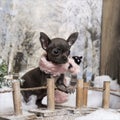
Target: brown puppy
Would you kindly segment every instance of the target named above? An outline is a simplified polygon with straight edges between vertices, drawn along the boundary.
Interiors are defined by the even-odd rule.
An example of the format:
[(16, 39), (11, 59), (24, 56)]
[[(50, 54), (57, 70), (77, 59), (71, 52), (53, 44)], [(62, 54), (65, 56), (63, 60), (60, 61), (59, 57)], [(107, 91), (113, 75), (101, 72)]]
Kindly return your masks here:
[[(41, 32), (40, 35), (40, 42), (42, 47), (46, 52), (46, 58), (49, 62), (50, 61), (55, 64), (64, 64), (68, 62), (68, 57), (70, 53), (70, 49), (73, 44), (76, 40), (78, 36), (78, 34), (77, 32), (70, 35), (68, 39), (66, 40), (65, 40), (61, 38), (55, 38), (51, 40), (45, 33)], [(26, 73), (23, 77), (21, 78), (25, 80), (21, 86), (21, 88), (28, 88), (35, 87), (46, 86), (47, 82), (47, 77), (48, 79), (51, 75), (46, 73), (39, 68), (39, 67), (36, 68)], [(27, 103), (29, 100), (29, 96), (32, 95), (36, 95), (37, 97), (36, 103), (40, 108), (42, 105), (42, 100), (47, 94), (46, 88), (41, 90), (33, 91), (23, 91), (22, 94), (24, 98), (24, 99)], [(69, 91), (66, 86), (64, 84), (64, 74), (61, 74), (58, 78), (55, 84), (56, 84), (57, 88), (62, 91), (67, 92), (65, 93), (71, 92), (69, 88)], [(76, 81), (75, 82), (76, 84)]]

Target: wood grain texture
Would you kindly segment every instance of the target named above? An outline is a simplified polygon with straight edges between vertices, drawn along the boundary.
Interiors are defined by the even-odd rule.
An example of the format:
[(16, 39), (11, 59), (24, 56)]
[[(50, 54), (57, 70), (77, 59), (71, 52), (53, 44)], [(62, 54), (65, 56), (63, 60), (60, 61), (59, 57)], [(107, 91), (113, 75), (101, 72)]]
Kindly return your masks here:
[(21, 115), (22, 115), (22, 104), (21, 99), (20, 86), (20, 82), (19, 81), (15, 81), (14, 83), (13, 81), (13, 97), (14, 105), (14, 109), (15, 115), (18, 115), (16, 116)]
[(108, 109), (109, 108), (110, 98), (110, 82), (109, 81), (105, 81), (104, 84), (103, 98), (103, 108)]
[(83, 80), (78, 80), (77, 84), (76, 93), (76, 108), (82, 108), (83, 106)]
[(110, 75), (113, 79), (118, 79), (118, 83), (120, 84), (120, 1), (118, 0), (103, 0), (103, 17), (102, 30), (102, 34), (101, 51), (100, 70), (100, 74)]
[(54, 87), (55, 87), (54, 84), (54, 78), (51, 78), (47, 79), (47, 106), (48, 110), (49, 110), (53, 111), (55, 108), (55, 97), (54, 92), (55, 94)]

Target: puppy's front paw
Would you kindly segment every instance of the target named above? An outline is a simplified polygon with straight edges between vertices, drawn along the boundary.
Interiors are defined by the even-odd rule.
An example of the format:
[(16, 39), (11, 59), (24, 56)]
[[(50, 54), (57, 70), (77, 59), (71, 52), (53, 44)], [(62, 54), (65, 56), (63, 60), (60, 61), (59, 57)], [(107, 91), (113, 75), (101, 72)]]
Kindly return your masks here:
[(65, 85), (60, 85), (56, 87), (58, 88), (57, 89), (63, 92), (68, 93), (67, 88)]
[(72, 86), (70, 85), (66, 88), (67, 90), (66, 89), (67, 93), (71, 93), (70, 94), (75, 92), (76, 88), (76, 86)]

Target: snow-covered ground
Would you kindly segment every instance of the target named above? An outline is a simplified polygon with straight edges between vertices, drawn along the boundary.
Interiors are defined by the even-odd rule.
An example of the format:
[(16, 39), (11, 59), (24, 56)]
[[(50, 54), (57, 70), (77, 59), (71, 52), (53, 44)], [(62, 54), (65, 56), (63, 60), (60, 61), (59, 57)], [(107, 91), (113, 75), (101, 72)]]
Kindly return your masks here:
[(79, 117), (74, 120), (120, 120), (120, 113), (116, 113), (115, 110), (108, 110), (100, 109), (96, 111), (90, 114), (89, 114), (86, 116)]
[[(98, 109), (98, 110), (86, 116), (80, 117), (75, 119), (78, 120), (97, 120), (95, 119), (100, 120), (120, 120), (120, 113), (119, 113), (112, 109), (111, 111), (111, 109), (107, 110), (102, 109)], [(9, 114), (13, 113), (13, 106), (12, 93), (0, 93), (0, 115), (3, 114)], [(88, 94), (88, 107), (101, 107), (102, 103), (102, 93), (94, 91), (92, 91), (90, 90)], [(116, 81), (112, 81), (110, 80), (112, 79), (108, 76), (98, 76), (100, 77), (96, 77), (94, 83), (95, 87), (102, 87), (103, 85), (103, 81), (107, 81), (106, 80), (111, 81), (111, 85), (111, 88), (114, 89), (120, 90), (120, 86), (117, 85)], [(31, 96), (30, 99), (29, 103), (25, 104), (27, 103), (22, 102), (22, 107), (24, 110), (28, 110), (33, 108), (37, 108), (37, 106), (35, 104), (36, 96)], [(120, 109), (120, 97), (112, 96), (109, 98), (111, 99), (110, 102), (110, 107), (112, 108), (116, 108)], [(75, 94), (71, 94), (70, 96), (69, 94), (69, 101), (67, 101), (69, 102), (62, 104), (65, 105), (75, 106)], [(46, 97), (43, 101), (43, 103), (46, 103)], [(3, 90), (8, 90), (8, 88), (3, 88), (5, 89), (0, 89)]]
[[(7, 93), (0, 93), (0, 114), (5, 114), (3, 113), (7, 114), (11, 113), (9, 114), (13, 113), (13, 109), (14, 111), (13, 106), (13, 101), (12, 97), (13, 99), (12, 94), (11, 92)], [(1, 90), (0, 88), (0, 91), (5, 90), (9, 90), (9, 88), (5, 88)]]

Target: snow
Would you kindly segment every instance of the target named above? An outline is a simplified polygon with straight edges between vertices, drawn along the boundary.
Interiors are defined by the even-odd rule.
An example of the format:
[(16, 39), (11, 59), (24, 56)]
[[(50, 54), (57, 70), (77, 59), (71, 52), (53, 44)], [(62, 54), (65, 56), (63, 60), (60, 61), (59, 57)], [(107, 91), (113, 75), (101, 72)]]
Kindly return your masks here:
[(28, 110), (37, 108), (37, 105), (35, 103), (37, 97), (35, 95), (31, 95), (29, 99), (29, 102), (27, 103), (25, 103), (22, 97), (22, 106), (23, 110), (27, 111)]
[(117, 112), (113, 110), (108, 110), (100, 109), (96, 111), (91, 113), (92, 114), (89, 114), (86, 116), (79, 117), (74, 120), (120, 120), (120, 113), (117, 113)]
[[(91, 114), (81, 117), (76, 118), (76, 120), (97, 120), (95, 119), (100, 120), (119, 120), (120, 118), (120, 113), (116, 112), (116, 110), (110, 109), (106, 110), (102, 109), (100, 109), (96, 110), (97, 111), (91, 113)], [(0, 115), (13, 113), (14, 108), (13, 105), (12, 93), (10, 92), (8, 93), (0, 93)], [(101, 107), (102, 103), (102, 93), (94, 91), (91, 91), (91, 89), (88, 93), (88, 107)], [(120, 89), (120, 86), (118, 85), (117, 85), (116, 81), (112, 81), (110, 77), (108, 76), (100, 76), (96, 77), (94, 82), (95, 84), (95, 86), (102, 87), (104, 85), (100, 83), (106, 80), (111, 81), (111, 88), (118, 89)], [(35, 104), (36, 96), (32, 95), (30, 98), (30, 101), (27, 103), (24, 102), (22, 98), (22, 107), (24, 111), (25, 111), (36, 108), (38, 107)], [(110, 107), (112, 108), (116, 108), (120, 109), (120, 98), (115, 96), (111, 96), (110, 99), (111, 99), (110, 103)], [(76, 98), (75, 93), (70, 95), (69, 96), (69, 101), (62, 105), (66, 105), (75, 106), (75, 100), (76, 102), (75, 98), (75, 96)], [(6, 90), (10, 90), (10, 88), (2, 88), (0, 91)], [(44, 104), (46, 104), (46, 96), (43, 101)], [(99, 86), (98, 85), (99, 83)]]
[(105, 75), (101, 75), (103, 76), (96, 76), (94, 82), (94, 87), (103, 87), (104, 80), (105, 81), (110, 81), (110, 88), (116, 90), (120, 89), (120, 87), (117, 83), (117, 80), (112, 80), (109, 76)]
[(13, 113), (14, 108), (13, 110), (13, 104), (12, 93), (3, 93), (1, 94), (0, 92), (0, 114), (4, 114), (5, 113), (6, 114)]
[[(13, 101), (13, 97), (12, 92), (8, 92), (10, 93), (0, 93), (0, 115), (7, 114), (5, 115), (9, 114), (12, 114), (14, 111)], [(37, 97), (33, 95), (31, 96), (30, 96), (29, 100), (31, 100), (27, 103), (26, 104), (23, 100), (22, 96), (21, 95), (22, 101), (22, 109), (25, 111), (35, 108), (37, 108), (37, 105), (35, 104), (36, 98)], [(5, 87), (1, 89), (0, 90), (1, 92), (5, 90), (12, 90), (9, 88)]]

